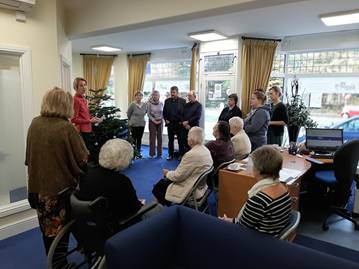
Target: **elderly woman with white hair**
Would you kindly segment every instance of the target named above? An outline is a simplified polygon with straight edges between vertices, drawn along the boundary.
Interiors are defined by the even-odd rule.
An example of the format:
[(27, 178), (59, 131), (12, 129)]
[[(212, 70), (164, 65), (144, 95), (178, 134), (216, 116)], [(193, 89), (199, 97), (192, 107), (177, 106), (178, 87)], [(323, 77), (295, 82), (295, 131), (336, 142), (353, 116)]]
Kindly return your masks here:
[(234, 149), (234, 157), (238, 160), (240, 160), (246, 157), (251, 151), (251, 144), (250, 140), (248, 136), (243, 129), (243, 119), (239, 117), (231, 117), (233, 118), (229, 119), (230, 131), (231, 135), (233, 135), (231, 139)]
[(99, 165), (95, 167), (91, 167), (85, 175), (80, 178), (78, 198), (82, 200), (90, 201), (102, 196), (107, 198), (109, 202), (109, 218), (113, 221), (119, 220), (132, 215), (136, 213), (143, 205), (137, 197), (136, 192), (129, 178), (119, 172), (128, 167), (133, 158), (133, 149), (130, 143), (121, 139), (110, 139), (101, 148), (99, 155)]
[(291, 210), (291, 199), (287, 187), (279, 181), (279, 174), (282, 167), (283, 158), (280, 152), (272, 146), (268, 145), (259, 148), (251, 153), (251, 159), (253, 163), (253, 174), (257, 182), (248, 192), (248, 199), (246, 203), (242, 208), (236, 219), (229, 218), (225, 215), (220, 219), (240, 224), (244, 226), (275, 237), (279, 235), (287, 225), (289, 221), (289, 217)]
[[(171, 203), (181, 203), (185, 198), (192, 188), (196, 181), (202, 173), (212, 168), (213, 162), (210, 151), (203, 145), (204, 137), (202, 128), (198, 127), (193, 127), (189, 130), (187, 142), (191, 149), (186, 153), (184, 155), (178, 167), (173, 172), (166, 169), (163, 169), (164, 178), (159, 181), (153, 188), (152, 192), (160, 204), (167, 205), (171, 205)], [(196, 191), (196, 195), (197, 199), (202, 197), (205, 193), (208, 187), (207, 185), (199, 187)]]

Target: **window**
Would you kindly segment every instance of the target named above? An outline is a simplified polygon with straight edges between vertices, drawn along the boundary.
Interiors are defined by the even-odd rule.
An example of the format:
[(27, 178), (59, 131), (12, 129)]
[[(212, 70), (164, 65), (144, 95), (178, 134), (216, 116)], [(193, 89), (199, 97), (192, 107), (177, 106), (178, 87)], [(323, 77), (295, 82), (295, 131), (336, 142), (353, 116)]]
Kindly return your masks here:
[(234, 53), (228, 53), (228, 54), (208, 55), (204, 56), (204, 73), (221, 72), (229, 73), (233, 73), (233, 66), (234, 60), (235, 58)]
[(338, 123), (344, 120), (340, 117), (346, 115), (344, 112), (349, 106), (359, 106), (359, 49), (345, 49), (341, 50), (312, 51), (302, 52), (279, 53), (275, 56), (270, 80), (268, 86), (278, 85), (284, 90), (284, 102), (286, 102), (286, 95), (290, 95), (291, 87), (291, 83), (294, 77), (298, 79), (300, 93), (309, 109), (312, 118), (317, 122), (320, 127), (327, 127)]
[[(160, 101), (164, 103), (165, 99), (170, 96), (170, 88), (173, 86), (177, 86), (179, 90), (179, 96), (186, 98), (188, 92), (190, 88), (190, 74), (191, 60), (179, 60), (177, 61), (152, 63), (148, 63), (146, 69), (146, 74), (144, 86), (144, 96), (143, 101), (147, 102), (154, 88), (160, 92)], [(164, 128), (162, 133), (167, 134), (167, 128)], [(148, 125), (146, 123), (145, 132), (148, 132)], [(148, 118), (145, 120), (148, 121)]]
[(114, 82), (114, 67), (112, 66), (110, 75), (107, 88), (105, 92), (107, 95), (111, 96), (111, 99), (107, 100), (103, 102), (105, 106), (115, 106), (115, 99)]

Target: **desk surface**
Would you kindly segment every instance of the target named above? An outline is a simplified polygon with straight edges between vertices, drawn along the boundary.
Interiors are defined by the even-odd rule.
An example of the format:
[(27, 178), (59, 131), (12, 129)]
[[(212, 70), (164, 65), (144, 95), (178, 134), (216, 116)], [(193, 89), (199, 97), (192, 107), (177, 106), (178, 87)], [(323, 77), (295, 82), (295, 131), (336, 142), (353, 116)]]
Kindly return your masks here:
[[(219, 182), (218, 205), (218, 215), (222, 217), (224, 213), (229, 217), (235, 217), (248, 198), (248, 191), (256, 182), (253, 175), (251, 165), (248, 163), (246, 171), (234, 172), (223, 169), (219, 170)], [(311, 168), (311, 164), (302, 157), (290, 155), (286, 152), (283, 152), (283, 168), (295, 169), (301, 171), (299, 178)], [(289, 188), (292, 184), (292, 191), (290, 190), (291, 195), (299, 196), (300, 181), (296, 180), (289, 183)]]

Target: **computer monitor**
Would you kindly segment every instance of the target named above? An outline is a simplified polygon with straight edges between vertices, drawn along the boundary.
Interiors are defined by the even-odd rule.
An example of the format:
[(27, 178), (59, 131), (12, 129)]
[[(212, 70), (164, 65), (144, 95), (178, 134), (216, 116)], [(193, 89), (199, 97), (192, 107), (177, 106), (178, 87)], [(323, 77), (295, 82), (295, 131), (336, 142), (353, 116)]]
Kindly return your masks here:
[(341, 129), (335, 129), (313, 128), (306, 128), (306, 145), (307, 149), (311, 151), (324, 152), (333, 152), (337, 150), (343, 143), (343, 130)]

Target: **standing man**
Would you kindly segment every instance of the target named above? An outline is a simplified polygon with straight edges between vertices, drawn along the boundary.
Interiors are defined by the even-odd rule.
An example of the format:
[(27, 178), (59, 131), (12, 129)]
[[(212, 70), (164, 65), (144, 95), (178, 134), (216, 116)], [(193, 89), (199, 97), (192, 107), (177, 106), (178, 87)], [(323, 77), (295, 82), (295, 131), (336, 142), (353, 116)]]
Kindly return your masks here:
[(192, 90), (188, 93), (187, 97), (189, 102), (186, 103), (184, 107), (184, 113), (182, 125), (184, 129), (184, 138), (186, 149), (187, 152), (189, 149), (187, 142), (188, 133), (191, 127), (195, 126), (199, 126), (199, 122), (201, 117), (202, 111), (202, 105), (197, 101), (195, 92)]
[(87, 148), (89, 148), (90, 139), (90, 135), (92, 131), (92, 123), (102, 123), (102, 118), (95, 117), (91, 117), (89, 112), (88, 105), (87, 101), (84, 96), (87, 88), (87, 82), (84, 78), (76, 77), (73, 83), (73, 87), (75, 91), (74, 99), (73, 103), (74, 109), (74, 114), (71, 121), (75, 126), (82, 136)]
[(172, 86), (170, 90), (171, 97), (166, 99), (163, 110), (163, 116), (167, 127), (168, 135), (168, 155), (167, 160), (172, 160), (174, 155), (174, 136), (177, 135), (177, 137), (179, 148), (180, 160), (185, 151), (185, 146), (183, 130), (182, 126), (184, 107), (186, 103), (185, 99), (178, 96), (178, 86)]

